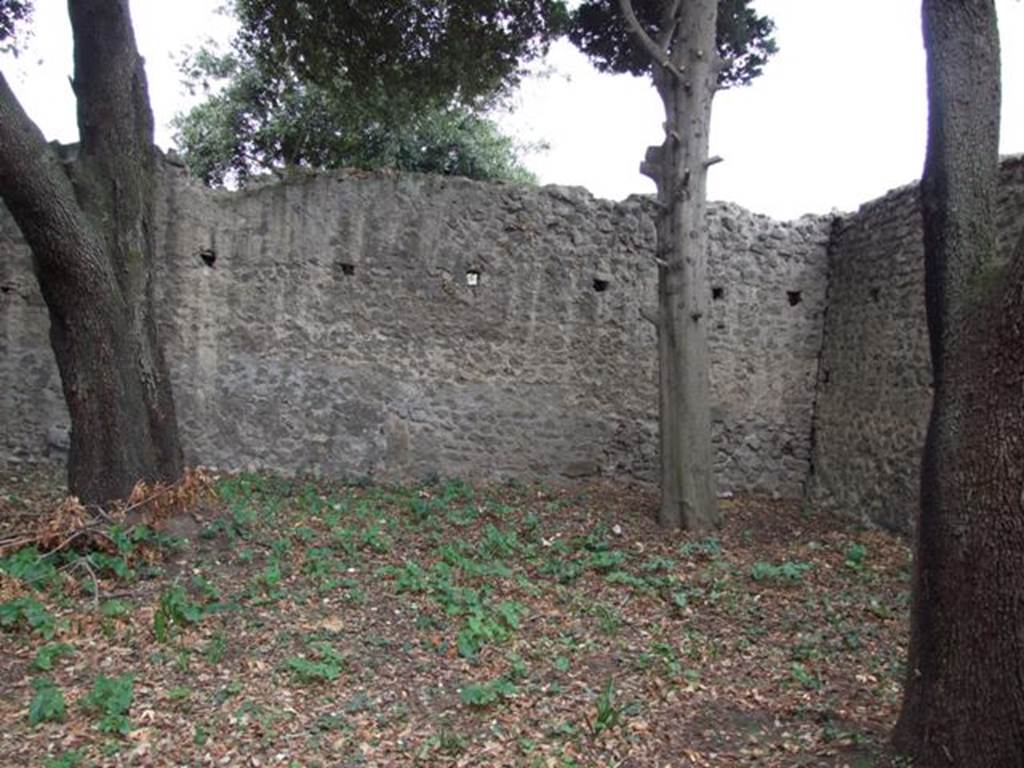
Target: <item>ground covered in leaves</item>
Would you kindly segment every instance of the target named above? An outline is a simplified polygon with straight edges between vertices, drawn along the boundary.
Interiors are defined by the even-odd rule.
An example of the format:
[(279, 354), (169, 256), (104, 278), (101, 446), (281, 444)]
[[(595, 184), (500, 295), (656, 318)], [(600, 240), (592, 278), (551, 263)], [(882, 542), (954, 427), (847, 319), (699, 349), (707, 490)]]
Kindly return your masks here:
[(600, 484), (558, 489), (516, 483), (477, 488), (456, 480), (406, 487), (319, 484), (244, 474), (213, 480), (211, 496), (169, 527), (110, 523), (101, 534), (43, 538), (25, 547), (21, 531), (44, 526), (60, 500), (15, 477), (0, 481), (0, 623), (0, 763), (5, 766), (578, 766), (873, 766), (896, 715), (905, 649), (909, 555), (905, 544), (883, 533), (816, 516), (783, 503), (748, 499), (724, 501), (725, 527), (713, 537), (660, 532), (650, 521), (657, 498), (645, 492)]

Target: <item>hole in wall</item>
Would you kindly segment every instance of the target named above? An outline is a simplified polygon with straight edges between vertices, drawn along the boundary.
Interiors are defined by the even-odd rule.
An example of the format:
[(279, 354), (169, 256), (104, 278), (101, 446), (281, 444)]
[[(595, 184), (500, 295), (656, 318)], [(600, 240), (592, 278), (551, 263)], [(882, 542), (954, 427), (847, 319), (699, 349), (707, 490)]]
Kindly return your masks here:
[(880, 289), (876, 287), (870, 289), (870, 297), (872, 301), (877, 303), (880, 299)]
[(479, 285), (481, 274), (478, 270), (467, 270), (465, 277), (467, 286), (474, 287)]
[(609, 280), (604, 278), (596, 277), (593, 280), (593, 287), (594, 291), (599, 293), (607, 290), (610, 284)]
[(719, 286), (713, 286), (712, 289), (712, 299), (717, 301), (718, 300), (723, 300), (725, 295), (724, 287)]
[(355, 269), (355, 265), (350, 263), (346, 263), (342, 262), (340, 265), (342, 273), (346, 276), (350, 276), (354, 275)]
[(204, 247), (198, 250), (198, 255), (205, 265), (212, 269), (217, 259), (216, 252), (211, 248)]
[(796, 306), (800, 304), (802, 300), (802, 291), (787, 291), (787, 299), (790, 306)]

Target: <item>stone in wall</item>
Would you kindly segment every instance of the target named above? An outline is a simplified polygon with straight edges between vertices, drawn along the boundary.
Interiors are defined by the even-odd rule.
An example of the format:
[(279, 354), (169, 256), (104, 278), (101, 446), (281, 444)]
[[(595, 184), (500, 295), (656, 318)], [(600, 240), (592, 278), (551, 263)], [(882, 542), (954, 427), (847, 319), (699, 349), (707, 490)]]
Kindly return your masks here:
[(49, 345), (49, 323), (48, 314), (31, 267), (27, 246), (5, 207), (0, 202), (0, 462), (14, 466), (48, 459), (61, 460), (67, 449), (66, 437), (69, 421), (53, 353)]
[[(817, 507), (833, 513), (869, 521), (897, 531), (910, 532), (918, 506), (920, 459), (931, 405), (932, 383), (924, 301), (924, 271), (921, 215), (916, 184), (893, 191), (839, 221), (831, 250), (828, 306), (817, 393), (813, 466), (809, 500)], [(1024, 231), (1024, 157), (1003, 159), (997, 216), (1001, 249), (1008, 254)]]
[[(488, 184), (433, 176), (355, 173), (314, 174), (237, 193), (210, 192), (170, 168), (163, 181), (159, 217), (158, 303), (188, 461), (234, 469), (253, 467), (336, 476), (420, 477), (433, 473), (476, 477), (604, 475), (648, 480), (657, 476), (655, 331), (638, 310), (655, 302), (652, 205), (642, 197), (615, 203), (595, 199), (581, 189)], [(801, 495), (809, 464), (813, 395), (824, 312), (829, 221), (819, 216), (783, 224), (727, 204), (714, 204), (710, 213), (711, 338), (716, 462), (722, 489)], [(47, 452), (47, 434), (65, 419), (46, 338), (46, 315), (36, 298), (33, 311), (2, 305), (3, 338), (16, 340), (22, 372), (4, 346), (0, 369), (0, 413), (13, 428), (4, 432), (0, 452), (24, 460)], [(27, 276), (27, 256), (15, 233), (2, 242), (13, 272)]]

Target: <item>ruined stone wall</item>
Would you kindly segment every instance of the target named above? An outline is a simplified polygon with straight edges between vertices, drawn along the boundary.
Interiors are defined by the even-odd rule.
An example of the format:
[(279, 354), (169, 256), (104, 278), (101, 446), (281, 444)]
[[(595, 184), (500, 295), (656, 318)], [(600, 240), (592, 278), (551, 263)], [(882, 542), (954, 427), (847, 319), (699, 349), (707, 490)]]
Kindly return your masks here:
[[(910, 531), (918, 505), (920, 460), (932, 398), (932, 385), (924, 300), (924, 269), (921, 215), (916, 184), (893, 191), (838, 222), (830, 255), (829, 295), (816, 405), (813, 473), (810, 484), (810, 500), (816, 507), (849, 517), (857, 517), (900, 531)], [(1008, 254), (1024, 232), (1024, 156), (1003, 160), (997, 216), (1001, 249)]]
[[(655, 331), (637, 309), (654, 304), (653, 227), (650, 204), (637, 198), (618, 204), (594, 199), (580, 189), (524, 187), (418, 175), (321, 174), (238, 193), (211, 193), (170, 169), (163, 182), (160, 205), (158, 299), (187, 459), (224, 468), (262, 467), (298, 473), (419, 477), (433, 473), (482, 477), (607, 475), (653, 479), (657, 473)], [(814, 386), (822, 332), (830, 219), (814, 217), (781, 224), (728, 204), (714, 204), (710, 216), (714, 425), (721, 488), (799, 496), (808, 471)], [(0, 453), (10, 464), (60, 452), (61, 430), (67, 420), (47, 339), (47, 317), (30, 272), (27, 253), (8, 217), (0, 216), (0, 285), (9, 286), (0, 296)]]

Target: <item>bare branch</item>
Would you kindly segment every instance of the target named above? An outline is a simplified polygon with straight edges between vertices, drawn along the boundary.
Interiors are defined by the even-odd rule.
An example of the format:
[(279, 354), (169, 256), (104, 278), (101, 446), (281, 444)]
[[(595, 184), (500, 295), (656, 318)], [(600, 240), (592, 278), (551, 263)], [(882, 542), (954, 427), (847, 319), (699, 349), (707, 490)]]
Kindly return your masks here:
[[(641, 25), (632, 6), (631, 0), (619, 0), (619, 5), (630, 31), (645, 50), (657, 64), (669, 71), (677, 78), (681, 78), (682, 74), (681, 70), (670, 61), (666, 47), (660, 45), (651, 38)], [(677, 5), (674, 0), (673, 5)]]
[(720, 156), (716, 155), (707, 159), (704, 163), (704, 167), (707, 168), (722, 162), (725, 160)]

